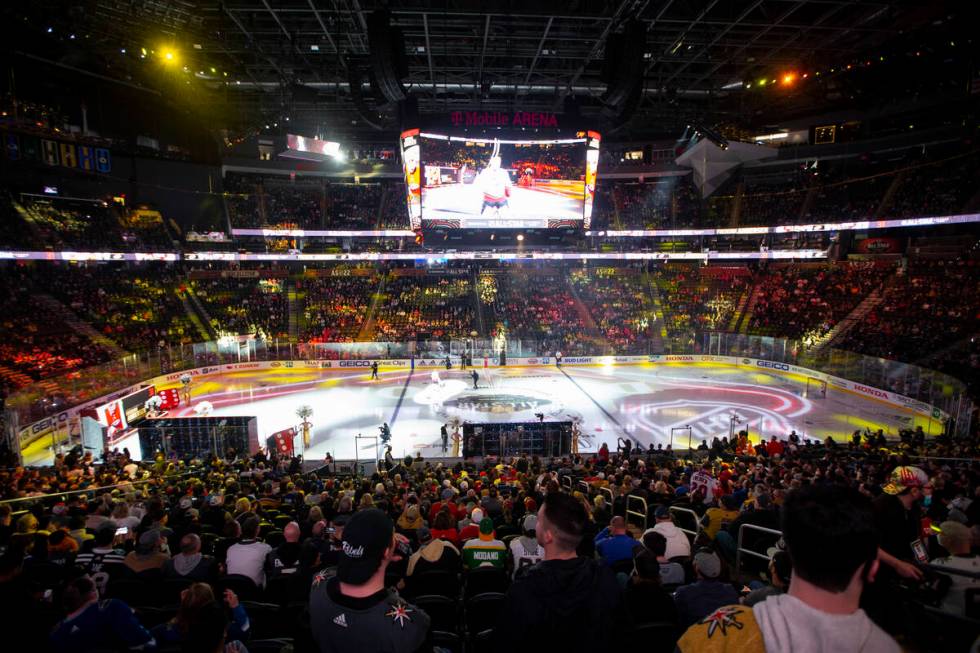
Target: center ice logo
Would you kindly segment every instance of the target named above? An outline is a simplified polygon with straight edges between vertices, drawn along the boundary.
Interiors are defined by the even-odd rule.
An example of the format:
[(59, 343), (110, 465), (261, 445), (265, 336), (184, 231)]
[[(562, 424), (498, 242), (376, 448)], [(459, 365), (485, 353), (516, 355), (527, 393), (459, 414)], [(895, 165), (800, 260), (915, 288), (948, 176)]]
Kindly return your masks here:
[(445, 407), (488, 413), (513, 413), (538, 409), (551, 404), (551, 400), (520, 395), (504, 395), (487, 396), (466, 395), (444, 402)]

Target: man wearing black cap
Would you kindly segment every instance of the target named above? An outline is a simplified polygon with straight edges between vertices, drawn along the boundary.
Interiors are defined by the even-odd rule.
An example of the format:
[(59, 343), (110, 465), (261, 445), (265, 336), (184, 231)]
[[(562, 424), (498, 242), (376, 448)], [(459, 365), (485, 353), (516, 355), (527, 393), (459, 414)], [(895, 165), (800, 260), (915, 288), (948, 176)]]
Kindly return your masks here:
[(327, 579), (322, 573), (315, 576), (310, 597), (310, 618), (313, 637), (321, 653), (374, 652), (413, 653), (432, 649), (428, 639), (430, 620), (426, 613), (401, 599), (397, 594), (385, 587), (385, 572), (389, 564), (401, 559), (403, 542), (395, 535), (393, 522), (381, 510), (369, 509), (356, 512), (344, 528), (341, 552), (336, 576)]

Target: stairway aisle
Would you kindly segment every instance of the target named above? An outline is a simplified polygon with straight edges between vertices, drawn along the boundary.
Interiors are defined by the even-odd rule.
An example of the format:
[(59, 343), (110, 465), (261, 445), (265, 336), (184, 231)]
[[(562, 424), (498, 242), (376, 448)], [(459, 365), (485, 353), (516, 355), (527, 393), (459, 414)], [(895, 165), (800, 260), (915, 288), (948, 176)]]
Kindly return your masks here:
[(77, 316), (73, 311), (51, 295), (39, 293), (33, 296), (35, 301), (55, 315), (59, 316), (71, 329), (108, 351), (113, 359), (124, 358), (128, 353), (114, 341)]
[(206, 326), (200, 314), (194, 308), (191, 304), (188, 293), (182, 292), (178, 289), (174, 287), (173, 291), (181, 302), (182, 305), (188, 318), (203, 341), (212, 340), (214, 331), (210, 324)]
[(295, 343), (299, 341), (300, 325), (300, 315), (303, 311), (305, 293), (298, 293), (292, 280), (287, 278), (286, 283), (286, 288), (288, 312), (288, 331), (290, 342)]
[(667, 324), (661, 296), (656, 283), (651, 277), (649, 272), (645, 272), (649, 296), (652, 302), (656, 321), (651, 330), (652, 335), (651, 339), (653, 349), (650, 353), (660, 353), (665, 351), (665, 344), (668, 337)]
[(378, 306), (383, 296), (387, 275), (382, 275), (377, 288), (372, 297), (371, 303), (368, 310), (368, 313), (358, 334), (356, 340), (360, 342), (372, 341), (374, 337), (375, 322), (374, 317)]
[(728, 327), (728, 332), (738, 332), (739, 327), (745, 317), (750, 298), (754, 296), (755, 288), (754, 284), (744, 290), (740, 298)]
[(871, 311), (881, 304), (885, 296), (884, 286), (875, 289), (858, 304), (852, 311), (836, 324), (825, 334), (814, 340), (813, 351), (819, 352), (839, 341)]
[(738, 325), (737, 332), (741, 334), (747, 334), (755, 307), (761, 295), (761, 288), (756, 284), (752, 289), (750, 298)]

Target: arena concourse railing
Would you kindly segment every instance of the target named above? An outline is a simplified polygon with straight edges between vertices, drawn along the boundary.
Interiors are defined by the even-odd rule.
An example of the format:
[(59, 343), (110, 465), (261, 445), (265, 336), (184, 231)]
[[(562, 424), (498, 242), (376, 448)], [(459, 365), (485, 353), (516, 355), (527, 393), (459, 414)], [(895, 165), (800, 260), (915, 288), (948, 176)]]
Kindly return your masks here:
[(769, 535), (774, 536), (773, 543), (782, 538), (782, 531), (746, 523), (741, 525), (737, 534), (737, 544), (735, 560), (734, 578), (741, 578), (743, 572), (742, 565), (743, 557), (747, 555), (756, 559), (763, 560), (768, 564), (770, 557), (767, 552), (761, 552), (743, 547), (743, 537), (746, 531), (749, 530)]
[(765, 336), (712, 332), (691, 332), (655, 340), (639, 340), (620, 346), (570, 338), (512, 339), (461, 338), (443, 341), (330, 343), (298, 343), (250, 336), (226, 337), (216, 341), (154, 348), (113, 361), (35, 383), (16, 391), (7, 400), (4, 414), (8, 439), (12, 446), (20, 429), (49, 417), (62, 415), (71, 408), (156, 377), (214, 365), (271, 361), (309, 361), (430, 358), (441, 359), (449, 356), (455, 364), (465, 355), (475, 367), (505, 365), (517, 359), (554, 363), (554, 352), (562, 351), (566, 365), (600, 362), (601, 357), (632, 356), (706, 356), (735, 357), (778, 372), (792, 365), (900, 395), (931, 406), (936, 418), (949, 416), (948, 432), (955, 437), (969, 436), (973, 405), (964, 382), (940, 372), (914, 365), (840, 350), (812, 348), (802, 341)]
[[(692, 546), (703, 529), (700, 516), (691, 509), (677, 506), (670, 506), (668, 510), (678, 528), (688, 536)], [(684, 527), (682, 519), (690, 519), (694, 529)]]

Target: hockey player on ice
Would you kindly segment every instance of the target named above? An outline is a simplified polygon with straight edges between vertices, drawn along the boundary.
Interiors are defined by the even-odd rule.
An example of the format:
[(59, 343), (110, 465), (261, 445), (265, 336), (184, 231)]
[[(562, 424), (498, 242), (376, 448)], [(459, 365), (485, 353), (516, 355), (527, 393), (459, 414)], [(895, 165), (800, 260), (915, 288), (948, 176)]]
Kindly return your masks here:
[(495, 210), (495, 217), (506, 217), (506, 212), (509, 207), (509, 199), (511, 192), (512, 184), (509, 174), (506, 170), (501, 169), (501, 158), (497, 156), (491, 156), (487, 167), (477, 175), (474, 184), (482, 194), (482, 204), (480, 212), (481, 218), (485, 215), (488, 208)]
[(443, 384), (440, 377), (439, 373), (436, 369), (431, 372), (431, 383), (438, 385), (441, 387)]

